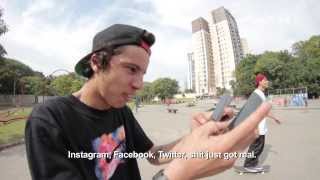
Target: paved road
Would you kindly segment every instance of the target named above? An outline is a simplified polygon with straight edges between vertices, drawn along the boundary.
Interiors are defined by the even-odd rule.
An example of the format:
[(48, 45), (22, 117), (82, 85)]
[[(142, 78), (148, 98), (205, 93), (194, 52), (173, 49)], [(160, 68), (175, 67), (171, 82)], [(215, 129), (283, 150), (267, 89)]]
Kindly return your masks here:
[(18, 145), (20, 146), (13, 147), (9, 149), (4, 150), (0, 152), (0, 179), (5, 180), (13, 180), (11, 179), (20, 180), (27, 180), (31, 179), (29, 173), (26, 159), (25, 146), (23, 145)]
[[(320, 151), (320, 134), (318, 130), (320, 126), (320, 108), (315, 108), (306, 109), (300, 108), (278, 108), (273, 111), (276, 116), (283, 120), (283, 124), (279, 126), (271, 121), (268, 122), (269, 130), (266, 140), (266, 145), (265, 150), (262, 156), (262, 164), (270, 166), (270, 172), (262, 175), (237, 175), (232, 169), (213, 177), (203, 178), (206, 180), (214, 179), (225, 180), (251, 180), (255, 179), (264, 180), (308, 180), (320, 178), (320, 159), (319, 155)], [(196, 107), (188, 108), (183, 105), (175, 105), (179, 110), (177, 114), (167, 113), (164, 106), (143, 106), (136, 115), (142, 126), (150, 137), (156, 144), (167, 143), (189, 132), (189, 126), (190, 118), (193, 112), (202, 111), (210, 108), (212, 101), (199, 103)], [(18, 146), (0, 152), (0, 167), (1, 179), (6, 180), (12, 179), (19, 180), (31, 179), (28, 172), (24, 146)], [(151, 179), (152, 175), (156, 173), (162, 167), (152, 166), (145, 160), (140, 160), (139, 163), (143, 179)], [(318, 102), (312, 103), (317, 107)], [(236, 163), (241, 165), (241, 160)]]
[[(204, 178), (208, 180), (212, 179), (227, 180), (240, 180), (244, 179), (249, 180), (253, 179), (266, 180), (297, 180), (306, 179), (304, 180), (318, 179), (320, 175), (320, 159), (319, 155), (320, 151), (320, 135), (319, 131), (320, 123), (320, 109), (314, 107), (319, 107), (317, 103), (312, 103), (313, 107), (308, 110), (301, 108), (276, 108), (272, 112), (284, 122), (281, 126), (277, 125), (272, 121), (268, 121), (269, 132), (266, 138), (266, 145), (265, 150), (262, 156), (262, 161), (264, 165), (270, 165), (270, 173), (259, 175), (238, 175), (231, 169), (214, 177)], [(137, 116), (148, 133), (155, 142), (164, 143), (176, 138), (188, 132), (188, 123), (193, 110), (199, 110), (209, 108), (206, 103), (197, 106), (197, 109), (189, 109), (181, 106), (178, 114), (170, 114), (166, 113), (164, 108), (160, 108), (155, 106), (146, 107), (139, 112)], [(149, 165), (145, 160), (140, 163), (143, 177), (143, 179), (151, 179), (152, 175), (157, 172), (160, 168)], [(241, 164), (241, 158), (236, 164)], [(157, 114), (153, 114), (156, 110)]]

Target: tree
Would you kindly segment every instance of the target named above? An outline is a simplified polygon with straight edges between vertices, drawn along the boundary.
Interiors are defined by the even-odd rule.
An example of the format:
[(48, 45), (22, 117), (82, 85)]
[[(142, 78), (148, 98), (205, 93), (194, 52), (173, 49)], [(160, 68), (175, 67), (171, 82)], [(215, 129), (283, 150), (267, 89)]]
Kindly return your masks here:
[(306, 56), (303, 51), (303, 47), (305, 43), (304, 41), (300, 41), (295, 43), (292, 45), (292, 54), (296, 57), (300, 57), (302, 59), (306, 59)]
[(216, 87), (218, 88), (216, 88), (217, 92), (217, 96), (220, 96), (229, 91), (225, 88)]
[(237, 86), (237, 84), (235, 80), (231, 80), (230, 83), (231, 88), (233, 92), (233, 94), (237, 96), (239, 94), (238, 90), (236, 86)]
[(152, 83), (152, 90), (154, 94), (155, 95), (159, 97), (159, 98), (163, 100), (166, 98), (171, 98), (178, 92), (179, 88), (179, 86), (177, 80), (172, 79), (168, 78), (160, 78), (156, 80)]
[[(4, 9), (0, 8), (0, 36), (7, 32), (8, 30), (7, 26), (2, 18), (3, 12), (3, 10)], [(0, 44), (0, 61), (2, 61), (5, 54), (6, 55), (7, 53), (4, 47)]]
[(234, 87), (234, 91), (235, 95), (249, 95), (254, 89), (254, 79), (255, 75), (254, 68), (259, 57), (258, 55), (249, 55), (241, 61), (240, 62), (236, 68), (235, 72), (236, 80), (235, 84), (233, 85)]
[(22, 80), (20, 80), (23, 85), (24, 90), (24, 94), (32, 94), (36, 96), (43, 95), (45, 95), (45, 92), (47, 92), (45, 86), (46, 88), (46, 82), (43, 77), (35, 76), (25, 76), (20, 79)]
[(69, 73), (71, 74), (56, 76), (58, 77), (54, 78), (50, 84), (51, 89), (54, 91), (54, 95), (65, 96), (70, 94), (74, 92), (79, 90), (82, 86), (84, 84), (84, 80), (77, 76), (73, 73)]
[(20, 79), (24, 76), (32, 76), (34, 72), (31, 68), (24, 64), (18, 61), (17, 60), (4, 58), (2, 63), (3, 63), (0, 67), (0, 85), (1, 83), (0, 93), (3, 94), (21, 93), (21, 91), (23, 88), (21, 82), (20, 84)]
[(184, 93), (194, 93), (194, 90), (190, 89), (185, 89)]
[(320, 35), (316, 35), (318, 36), (312, 36), (309, 40), (305, 41), (300, 41), (294, 44), (292, 48), (293, 50), (293, 54), (295, 55), (296, 59), (296, 66), (294, 67), (298, 67), (299, 71), (300, 72), (296, 74), (293, 76), (298, 76), (297, 82), (299, 82), (299, 85), (308, 87), (308, 92), (311, 97), (316, 96), (314, 97), (318, 97), (320, 94), (320, 64)]
[(292, 83), (290, 80), (291, 75), (296, 73), (297, 72), (292, 72), (291, 65), (292, 65), (292, 61), (293, 59), (291, 55), (289, 55), (287, 51), (281, 51), (279, 52), (266, 52), (264, 53), (259, 57), (255, 66), (255, 74), (260, 73), (264, 73), (272, 83), (272, 88), (279, 89), (290, 87)]
[(305, 41), (300, 41), (296, 43), (294, 43), (292, 47), (293, 53), (296, 56), (301, 60), (304, 61), (308, 60), (307, 59), (320, 57), (320, 35), (316, 35), (318, 36), (312, 36), (309, 40)]
[(318, 97), (320, 94), (320, 56), (316, 58), (308, 59), (308, 60), (306, 64), (306, 71), (304, 71), (308, 73), (305, 73), (305, 85), (307, 86), (310, 97)]
[(260, 73), (266, 74), (271, 83), (270, 89), (279, 89), (290, 88), (307, 87), (310, 96), (319, 96), (320, 84), (320, 36), (312, 36), (308, 41), (300, 41), (292, 45), (292, 55), (287, 50), (278, 52), (265, 52), (259, 55), (254, 55), (248, 56), (241, 61), (236, 68), (235, 72), (237, 81), (231, 84), (235, 94), (238, 95), (248, 95), (254, 90), (254, 80), (255, 74)]
[(146, 82), (144, 82), (144, 86), (142, 90), (140, 90), (137, 92), (137, 96), (139, 96), (141, 101), (144, 102), (150, 102), (154, 97), (154, 95), (152, 89), (152, 83)]

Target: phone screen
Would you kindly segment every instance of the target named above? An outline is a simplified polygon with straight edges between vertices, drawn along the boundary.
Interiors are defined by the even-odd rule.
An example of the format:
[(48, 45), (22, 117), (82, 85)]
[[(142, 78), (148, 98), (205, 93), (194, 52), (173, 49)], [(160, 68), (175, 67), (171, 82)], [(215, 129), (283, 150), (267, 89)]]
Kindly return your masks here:
[(222, 117), (224, 112), (224, 108), (228, 106), (231, 102), (232, 100), (232, 96), (228, 95), (223, 95), (220, 99), (217, 105), (216, 106), (215, 110), (214, 110), (211, 118), (215, 121), (220, 121)]
[(252, 93), (245, 104), (244, 105), (236, 116), (230, 124), (229, 127), (229, 129), (232, 129), (238, 125), (244, 120), (248, 117), (249, 117), (251, 113), (252, 113), (261, 105), (263, 101), (259, 95), (255, 93)]

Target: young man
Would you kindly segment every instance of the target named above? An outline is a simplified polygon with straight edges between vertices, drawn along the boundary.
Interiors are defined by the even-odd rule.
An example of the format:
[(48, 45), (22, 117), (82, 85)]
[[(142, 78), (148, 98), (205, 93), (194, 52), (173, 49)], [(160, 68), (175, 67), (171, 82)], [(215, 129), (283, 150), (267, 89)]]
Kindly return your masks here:
[[(259, 171), (263, 170), (263, 168), (258, 166), (260, 156), (263, 151), (265, 142), (265, 135), (267, 132), (266, 120), (265, 118), (259, 123), (258, 130), (259, 135), (256, 139), (250, 146), (248, 150), (248, 153), (254, 152), (255, 157), (253, 158), (246, 158), (244, 165), (247, 171), (256, 172), (254, 171)], [(262, 101), (266, 101), (266, 97), (264, 93), (269, 86), (269, 82), (266, 76), (260, 73), (258, 75), (257, 73), (255, 80), (255, 84), (256, 88), (253, 93), (254, 93), (260, 97)], [(273, 115), (268, 115), (269, 117), (279, 124), (280, 124), (280, 121), (272, 116)]]
[[(79, 61), (75, 68), (76, 72), (89, 79), (80, 90), (66, 97), (59, 97), (34, 108), (27, 123), (25, 135), (27, 155), (32, 178), (50, 180), (55, 179), (64, 180), (82, 179), (117, 180), (132, 180), (141, 179), (135, 155), (147, 152), (149, 163), (156, 164), (169, 163), (167, 167), (156, 175), (153, 179), (187, 180), (216, 174), (230, 168), (236, 160), (191, 158), (175, 159), (159, 159), (159, 151), (168, 151), (184, 153), (188, 153), (204, 151), (225, 153), (230, 152), (240, 151), (250, 144), (255, 137), (254, 130), (258, 124), (271, 108), (270, 104), (265, 104), (261, 107), (241, 125), (229, 132), (222, 134), (229, 125), (225, 122), (215, 122), (210, 120), (210, 115), (202, 113), (195, 115), (192, 120), (192, 131), (182, 138), (167, 145), (155, 146), (147, 136), (134, 117), (132, 111), (125, 105), (143, 85), (143, 77), (147, 70), (151, 53), (150, 48), (155, 41), (154, 35), (148, 31), (129, 25), (116, 24), (96, 34), (93, 40), (93, 47), (92, 52)], [(230, 111), (226, 110), (225, 115), (228, 116)]]

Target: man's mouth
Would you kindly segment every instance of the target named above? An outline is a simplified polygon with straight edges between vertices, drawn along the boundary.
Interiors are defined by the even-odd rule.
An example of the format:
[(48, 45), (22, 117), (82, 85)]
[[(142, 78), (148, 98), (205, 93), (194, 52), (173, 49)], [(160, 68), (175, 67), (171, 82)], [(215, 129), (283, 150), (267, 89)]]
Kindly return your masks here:
[(133, 99), (134, 98), (134, 94), (130, 94), (124, 93), (123, 96), (125, 100), (125, 101), (129, 101)]

